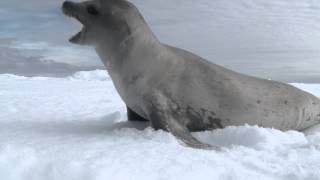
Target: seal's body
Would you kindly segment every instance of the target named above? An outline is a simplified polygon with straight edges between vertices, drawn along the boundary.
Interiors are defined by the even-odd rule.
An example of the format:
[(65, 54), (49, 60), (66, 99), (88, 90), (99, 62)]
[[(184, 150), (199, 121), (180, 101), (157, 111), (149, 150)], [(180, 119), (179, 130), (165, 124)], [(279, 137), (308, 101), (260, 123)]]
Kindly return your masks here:
[(312, 95), (287, 84), (243, 75), (214, 64), (190, 52), (160, 43), (149, 28), (137, 9), (130, 3), (124, 0), (98, 0), (81, 3), (64, 2), (63, 9), (65, 14), (75, 17), (86, 27), (69, 41), (79, 44), (93, 45), (106, 67), (121, 97), (128, 107), (128, 112), (136, 118), (144, 120), (150, 120), (153, 127), (169, 131), (188, 145), (197, 148), (206, 148), (210, 146), (200, 142), (191, 136), (190, 132), (209, 130), (234, 125), (258, 125), (264, 127), (271, 127), (283, 130), (301, 130), (316, 124), (320, 122), (320, 100)]

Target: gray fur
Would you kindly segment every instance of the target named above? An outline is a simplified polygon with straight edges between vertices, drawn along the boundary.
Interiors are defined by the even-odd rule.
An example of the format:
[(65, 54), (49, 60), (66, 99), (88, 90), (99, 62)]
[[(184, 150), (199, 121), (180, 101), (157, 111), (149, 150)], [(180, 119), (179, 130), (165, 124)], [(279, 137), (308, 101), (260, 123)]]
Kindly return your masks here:
[[(199, 148), (207, 148), (211, 146), (200, 142), (191, 136), (190, 132), (208, 130), (230, 126), (236, 126), (248, 124), (276, 128), (282, 130), (302, 130), (320, 122), (320, 100), (312, 95), (287, 84), (253, 77), (237, 73), (215, 64), (187, 51), (160, 43), (154, 35), (141, 15), (134, 5), (124, 0), (95, 0), (81, 3), (64, 3), (63, 10), (65, 14), (76, 17), (85, 27), (82, 35), (70, 40), (74, 43), (85, 45), (93, 45), (106, 67), (120, 96), (129, 108), (144, 119), (149, 119), (154, 128), (169, 131), (189, 146)], [(91, 16), (85, 9), (89, 6), (94, 6), (100, 14)]]

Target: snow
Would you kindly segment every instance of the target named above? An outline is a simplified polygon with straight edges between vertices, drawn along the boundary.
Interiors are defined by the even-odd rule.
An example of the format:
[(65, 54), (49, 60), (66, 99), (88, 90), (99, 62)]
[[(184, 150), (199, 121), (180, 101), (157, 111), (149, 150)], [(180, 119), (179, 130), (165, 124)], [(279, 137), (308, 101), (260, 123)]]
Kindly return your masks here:
[[(0, 178), (6, 180), (100, 180), (111, 179), (115, 180), (134, 179), (221, 179), (235, 180), (242, 179), (302, 179), (315, 180), (320, 178), (320, 128), (305, 133), (294, 131), (282, 132), (278, 130), (261, 128), (253, 126), (231, 127), (220, 130), (197, 133), (193, 135), (205, 142), (222, 146), (225, 150), (221, 152), (194, 149), (183, 146), (170, 134), (163, 131), (154, 131), (147, 123), (133, 122), (127, 122), (125, 107), (117, 94), (109, 77), (105, 71), (98, 70), (90, 72), (79, 72), (68, 78), (58, 78), (36, 77), (30, 78), (6, 74), (0, 75)], [(294, 84), (299, 87), (314, 93), (319, 96), (320, 85), (312, 84)]]

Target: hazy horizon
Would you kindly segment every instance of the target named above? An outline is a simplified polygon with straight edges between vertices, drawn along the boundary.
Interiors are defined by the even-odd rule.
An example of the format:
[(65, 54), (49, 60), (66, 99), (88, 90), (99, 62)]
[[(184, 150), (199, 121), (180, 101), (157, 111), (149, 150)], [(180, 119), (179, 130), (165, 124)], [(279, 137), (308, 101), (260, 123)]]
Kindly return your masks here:
[[(256, 2), (247, 0), (231, 1), (219, 0), (215, 1), (203, 0), (198, 1), (186, 0), (131, 0), (138, 7), (158, 38), (164, 43), (172, 45), (189, 50), (215, 63), (246, 74), (288, 82), (320, 82), (320, 20), (320, 4), (315, 1), (297, 0), (268, 0)], [(68, 42), (68, 38), (80, 29), (81, 25), (74, 20), (66, 17), (61, 12), (62, 0), (43, 1), (39, 0), (1, 0), (0, 5), (0, 73), (8, 73), (10, 68), (16, 70), (11, 72), (25, 74), (25, 71), (37, 71), (41, 68), (61, 68), (67, 71), (76, 71), (78, 67), (102, 67), (100, 61), (92, 48), (73, 45)], [(61, 73), (61, 71), (52, 71), (52, 73)]]

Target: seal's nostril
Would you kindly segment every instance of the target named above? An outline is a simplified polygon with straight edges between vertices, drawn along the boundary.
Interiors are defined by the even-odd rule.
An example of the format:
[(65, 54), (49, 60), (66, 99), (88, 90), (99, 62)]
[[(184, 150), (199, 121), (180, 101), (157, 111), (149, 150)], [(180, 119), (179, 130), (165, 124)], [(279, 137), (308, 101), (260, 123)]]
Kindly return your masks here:
[(71, 7), (73, 3), (74, 2), (69, 1), (65, 1), (62, 6), (63, 8), (67, 9)]

